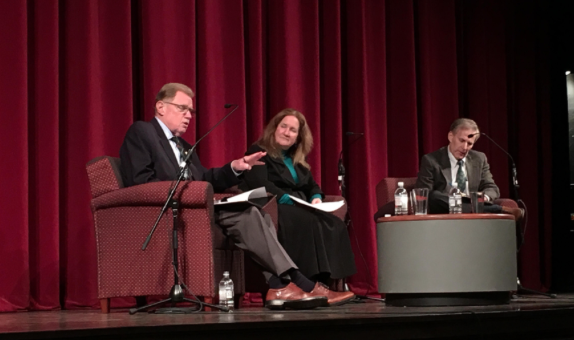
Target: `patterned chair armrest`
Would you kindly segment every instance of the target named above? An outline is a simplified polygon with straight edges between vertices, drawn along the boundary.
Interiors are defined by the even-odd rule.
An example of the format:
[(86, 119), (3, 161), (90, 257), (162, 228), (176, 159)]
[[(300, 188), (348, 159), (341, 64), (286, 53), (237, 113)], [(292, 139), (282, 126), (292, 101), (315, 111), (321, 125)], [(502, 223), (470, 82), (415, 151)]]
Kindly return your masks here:
[[(116, 190), (102, 195), (92, 200), (91, 204), (93, 211), (105, 208), (129, 206), (163, 206), (173, 182), (169, 181), (153, 182)], [(181, 182), (174, 195), (175, 199), (179, 200), (181, 208), (207, 208), (209, 203), (213, 201), (213, 188), (209, 182), (193, 181), (191, 182)]]
[(518, 204), (514, 200), (507, 198), (500, 198), (496, 200), (493, 203), (498, 205), (510, 208), (518, 208)]
[[(338, 217), (342, 220), (344, 221), (346, 216), (347, 210), (347, 205), (346, 200), (344, 204), (341, 208), (340, 208), (332, 212), (332, 214)], [(345, 199), (341, 196), (333, 195), (325, 195), (323, 202), (334, 202), (343, 200)]]

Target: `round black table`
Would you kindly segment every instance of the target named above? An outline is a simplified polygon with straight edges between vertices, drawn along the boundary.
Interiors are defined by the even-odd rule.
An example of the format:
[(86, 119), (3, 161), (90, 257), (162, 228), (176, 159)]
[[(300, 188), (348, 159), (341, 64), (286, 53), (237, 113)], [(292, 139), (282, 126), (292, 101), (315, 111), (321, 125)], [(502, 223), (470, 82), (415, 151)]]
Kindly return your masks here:
[(378, 276), (379, 292), (386, 294), (386, 304), (399, 306), (483, 305), (508, 303), (510, 299), (510, 291), (516, 290), (517, 284), (516, 243), (516, 225), (512, 216), (501, 214), (449, 214), (447, 215), (413, 215), (386, 217), (377, 220)]

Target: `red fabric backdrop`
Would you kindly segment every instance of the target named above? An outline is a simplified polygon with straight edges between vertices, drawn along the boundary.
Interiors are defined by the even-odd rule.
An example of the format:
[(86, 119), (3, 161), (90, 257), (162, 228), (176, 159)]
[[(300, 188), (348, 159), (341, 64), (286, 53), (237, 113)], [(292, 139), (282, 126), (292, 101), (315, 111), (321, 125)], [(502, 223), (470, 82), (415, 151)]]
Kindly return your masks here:
[[(522, 194), (530, 209), (529, 230), (519, 265), (523, 285), (539, 289), (550, 286), (550, 214), (544, 213), (552, 202), (549, 181), (551, 170), (550, 124), (542, 118), (548, 113), (546, 62), (539, 52), (545, 42), (544, 23), (537, 17), (538, 3), (530, 1), (380, 0), (85, 0), (1, 0), (0, 100), (2, 104), (0, 188), (0, 311), (90, 307), (97, 306), (95, 244), (85, 163), (98, 155), (117, 156), (125, 132), (134, 120), (152, 118), (155, 92), (166, 82), (183, 82), (196, 90), (197, 119), (184, 138), (193, 140), (224, 116), (223, 103), (239, 103), (240, 109), (200, 144), (199, 153), (206, 166), (219, 166), (240, 155), (256, 140), (269, 118), (284, 107), (294, 107), (306, 114), (316, 141), (309, 160), (315, 177), (328, 194), (338, 194), (337, 157), (342, 148), (347, 169), (348, 198), (353, 224), (350, 230), (359, 273), (349, 280), (356, 292), (376, 292), (377, 267), (373, 215), (376, 210), (374, 186), (386, 176), (417, 176), (419, 157), (446, 144), (449, 124), (459, 115), (475, 119), (481, 128), (514, 154), (521, 172)], [(487, 153), (503, 197), (509, 197), (508, 162), (505, 156), (484, 138), (475, 147)], [(364, 137), (346, 136), (347, 131), (364, 132)]]

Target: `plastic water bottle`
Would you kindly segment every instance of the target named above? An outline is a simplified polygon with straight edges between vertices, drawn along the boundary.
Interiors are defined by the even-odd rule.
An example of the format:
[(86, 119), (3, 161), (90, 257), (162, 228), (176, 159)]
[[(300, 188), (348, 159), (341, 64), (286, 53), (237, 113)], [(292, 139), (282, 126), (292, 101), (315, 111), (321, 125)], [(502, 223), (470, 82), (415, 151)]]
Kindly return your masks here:
[(219, 284), (219, 305), (227, 307), (230, 309), (234, 309), (234, 285), (232, 280), (230, 279), (228, 271), (224, 271), (222, 279)]
[(404, 187), (404, 183), (403, 182), (399, 182), (398, 184), (398, 188), (396, 190), (394, 194), (395, 200), (395, 214), (396, 216), (401, 215), (408, 215), (408, 198), (407, 191)]
[(462, 212), (462, 196), (460, 190), (459, 190), (456, 182), (454, 182), (453, 184), (452, 182), (452, 187), (449, 194), (449, 213), (452, 214), (461, 214)]

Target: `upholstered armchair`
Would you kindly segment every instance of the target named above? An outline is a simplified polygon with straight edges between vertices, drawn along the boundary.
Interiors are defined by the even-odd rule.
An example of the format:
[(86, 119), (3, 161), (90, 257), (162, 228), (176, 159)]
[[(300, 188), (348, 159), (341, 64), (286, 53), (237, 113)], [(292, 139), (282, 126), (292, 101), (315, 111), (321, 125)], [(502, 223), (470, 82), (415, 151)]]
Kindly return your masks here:
[[(124, 188), (120, 173), (120, 159), (104, 156), (93, 159), (86, 165), (92, 194), (91, 207), (94, 219), (95, 235), (97, 246), (98, 295), (103, 313), (108, 313), (110, 307), (109, 300), (113, 297), (168, 295), (174, 281), (174, 273), (172, 263), (171, 237), (173, 225), (172, 215), (169, 209), (162, 217), (150, 243), (145, 251), (141, 250), (142, 245), (149, 233), (166, 199), (172, 182), (156, 182)], [(218, 293), (218, 284), (225, 270), (230, 271), (236, 295), (245, 294), (244, 268), (244, 255), (242, 251), (233, 248), (214, 223), (213, 190), (212, 185), (206, 182), (181, 182), (174, 196), (180, 203), (178, 242), (179, 244), (178, 256), (180, 277), (196, 296), (203, 297), (205, 302), (212, 302)]]

